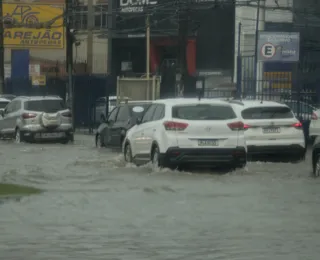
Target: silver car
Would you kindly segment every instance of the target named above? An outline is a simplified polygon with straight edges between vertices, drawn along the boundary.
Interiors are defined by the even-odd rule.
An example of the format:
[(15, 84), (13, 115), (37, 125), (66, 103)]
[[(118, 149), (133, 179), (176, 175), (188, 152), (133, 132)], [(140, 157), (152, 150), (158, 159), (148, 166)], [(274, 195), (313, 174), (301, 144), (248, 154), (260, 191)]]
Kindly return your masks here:
[[(3, 112), (5, 108), (11, 101), (8, 99), (0, 97), (0, 114), (1, 113), (2, 110)], [(0, 119), (2, 116), (0, 115)]]
[(2, 114), (2, 119), (0, 119), (0, 137), (5, 138), (14, 138), (17, 143), (25, 141), (56, 140), (65, 143), (73, 140), (72, 116), (70, 110), (66, 108), (65, 103), (60, 97), (52, 96), (34, 96), (32, 97), (22, 96), (14, 99), (9, 103), (1, 114)]

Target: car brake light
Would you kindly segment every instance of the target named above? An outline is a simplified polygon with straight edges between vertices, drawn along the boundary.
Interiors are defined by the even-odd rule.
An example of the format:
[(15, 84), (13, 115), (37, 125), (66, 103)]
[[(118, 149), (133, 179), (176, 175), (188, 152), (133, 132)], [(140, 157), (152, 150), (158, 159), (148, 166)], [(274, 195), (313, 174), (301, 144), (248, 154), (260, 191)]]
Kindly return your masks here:
[(171, 121), (167, 121), (163, 123), (164, 126), (167, 131), (181, 131), (185, 130), (188, 126), (188, 124), (186, 123), (177, 122)]
[(61, 114), (62, 116), (67, 117), (72, 117), (72, 115), (70, 111), (66, 112), (65, 112)]
[(313, 120), (318, 120), (318, 115), (317, 117), (316, 113), (313, 112), (311, 118)]
[(228, 126), (232, 131), (235, 131), (244, 130), (244, 126), (243, 122), (240, 121), (238, 122), (229, 123)]
[(22, 116), (23, 119), (28, 119), (37, 117), (36, 116), (36, 114), (32, 113), (23, 113)]
[(292, 124), (292, 127), (294, 127), (298, 129), (302, 129), (302, 123), (300, 122), (296, 122), (298, 123)]
[(250, 128), (251, 128), (251, 126), (246, 124), (244, 124), (243, 129), (246, 130)]

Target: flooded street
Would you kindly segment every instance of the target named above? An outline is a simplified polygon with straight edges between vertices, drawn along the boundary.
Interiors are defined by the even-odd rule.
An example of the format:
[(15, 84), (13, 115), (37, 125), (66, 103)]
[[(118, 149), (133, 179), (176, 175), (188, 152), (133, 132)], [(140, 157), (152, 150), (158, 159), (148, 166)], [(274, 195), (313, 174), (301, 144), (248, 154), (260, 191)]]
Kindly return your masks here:
[(93, 146), (93, 136), (77, 136), (75, 144), (71, 145), (49, 144), (24, 144), (18, 145), (11, 142), (1, 142), (0, 159), (0, 177), (2, 182), (23, 184), (43, 189), (44, 193), (23, 198), (19, 201), (9, 201), (0, 205), (0, 259), (65, 260), (69, 259), (86, 260), (142, 260), (146, 259), (223, 260), (271, 260), (317, 260), (320, 253), (320, 179), (310, 178), (311, 167), (309, 155), (306, 161), (298, 164), (272, 163), (249, 163), (246, 169), (224, 175), (217, 174), (180, 172), (165, 170), (153, 172), (150, 167), (138, 168), (124, 163), (120, 154), (110, 152), (106, 149), (98, 150)]

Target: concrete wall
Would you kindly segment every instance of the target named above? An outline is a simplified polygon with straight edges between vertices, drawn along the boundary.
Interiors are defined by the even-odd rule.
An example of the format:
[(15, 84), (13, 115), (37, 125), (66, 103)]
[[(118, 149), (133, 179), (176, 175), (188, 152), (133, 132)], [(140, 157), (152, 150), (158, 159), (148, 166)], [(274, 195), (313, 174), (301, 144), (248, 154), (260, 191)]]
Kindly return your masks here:
[[(240, 47), (240, 51), (241, 55), (254, 55), (255, 47), (255, 33), (256, 25), (257, 7), (253, 7), (241, 6), (241, 2), (245, 4), (246, 0), (238, 0), (237, 2), (239, 6), (236, 7), (235, 32), (235, 51), (234, 62), (235, 66), (234, 73), (234, 82), (236, 82), (237, 64), (236, 60), (238, 51), (238, 33), (239, 35), (238, 27), (239, 21), (242, 25), (241, 28)], [(264, 30), (264, 26), (265, 22), (285, 23), (289, 23), (293, 22), (293, 15), (291, 11), (283, 10), (277, 10), (277, 6), (274, 0), (261, 0), (261, 7), (265, 4), (266, 8), (260, 8), (259, 30)], [(279, 7), (293, 7), (293, 0), (278, 0)], [(256, 2), (251, 2), (254, 4)]]

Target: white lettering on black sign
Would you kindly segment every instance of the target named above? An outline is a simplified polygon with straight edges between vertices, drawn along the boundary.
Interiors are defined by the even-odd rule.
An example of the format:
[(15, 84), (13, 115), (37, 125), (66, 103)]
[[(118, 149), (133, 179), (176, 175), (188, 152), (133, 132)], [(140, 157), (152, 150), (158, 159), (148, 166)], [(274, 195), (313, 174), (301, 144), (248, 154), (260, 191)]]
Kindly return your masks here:
[(137, 12), (143, 12), (144, 10), (144, 6), (152, 5), (156, 5), (158, 3), (157, 0), (120, 0), (120, 4), (121, 12), (130, 12), (128, 13)]

